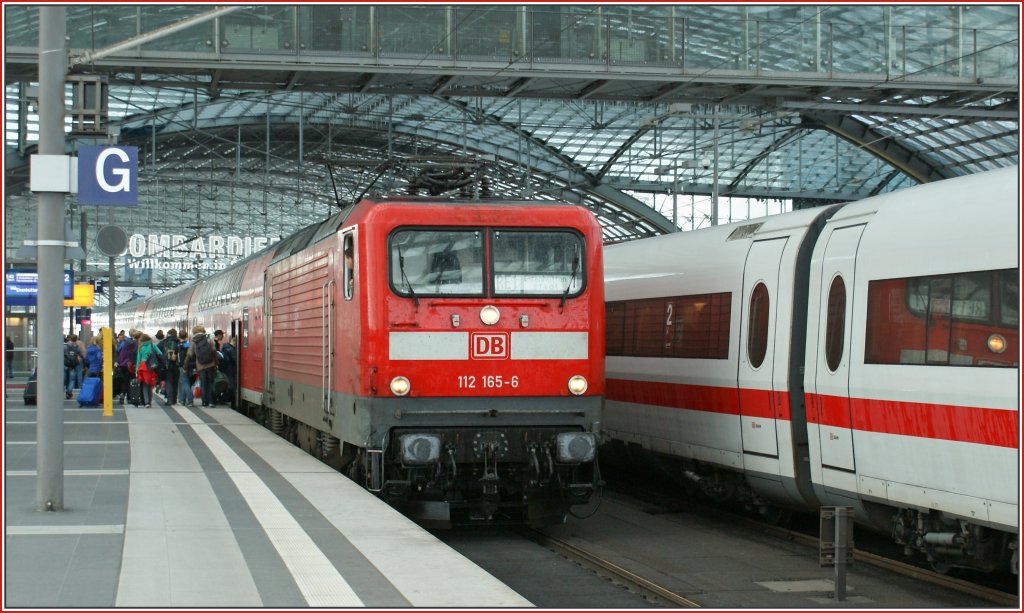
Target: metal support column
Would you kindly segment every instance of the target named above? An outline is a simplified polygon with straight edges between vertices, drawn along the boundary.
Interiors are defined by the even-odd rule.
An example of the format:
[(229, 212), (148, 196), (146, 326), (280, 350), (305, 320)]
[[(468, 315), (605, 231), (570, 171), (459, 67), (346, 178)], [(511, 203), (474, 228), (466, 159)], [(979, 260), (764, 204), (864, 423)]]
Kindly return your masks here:
[(846, 601), (846, 574), (847, 566), (852, 565), (854, 545), (853, 538), (853, 507), (830, 507), (822, 506), (820, 510), (819, 555), (819, 562), (821, 566), (834, 566), (834, 579), (835, 597), (837, 601)]
[[(63, 511), (63, 442), (63, 367), (62, 346), (63, 290), (63, 267), (66, 240), (64, 228), (64, 192), (39, 192), (38, 197), (38, 226), (37, 249), (38, 271), (37, 316), (38, 361), (37, 378), (37, 510)], [(38, 151), (40, 155), (61, 155), (65, 154), (64, 135), (66, 55), (65, 42), (66, 29), (65, 6), (40, 6), (39, 11), (39, 137)]]

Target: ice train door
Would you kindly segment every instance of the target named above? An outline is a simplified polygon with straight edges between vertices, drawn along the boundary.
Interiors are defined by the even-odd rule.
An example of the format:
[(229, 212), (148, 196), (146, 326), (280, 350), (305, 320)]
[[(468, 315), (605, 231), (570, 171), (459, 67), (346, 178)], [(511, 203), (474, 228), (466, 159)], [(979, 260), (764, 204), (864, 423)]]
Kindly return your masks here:
[(818, 297), (817, 362), (815, 366), (815, 405), (811, 414), (816, 415), (823, 467), (855, 472), (855, 462), (849, 379), (850, 353), (856, 255), (864, 225), (835, 229), (828, 238), (821, 270), (812, 272), (820, 275), (820, 293)]
[(776, 317), (779, 305), (779, 268), (787, 238), (754, 241), (747, 255), (743, 278), (743, 305), (741, 313), (738, 376), (741, 433), (744, 453), (772, 457), (778, 457), (778, 443), (776, 435), (776, 407), (773, 380), (775, 356), (775, 337)]

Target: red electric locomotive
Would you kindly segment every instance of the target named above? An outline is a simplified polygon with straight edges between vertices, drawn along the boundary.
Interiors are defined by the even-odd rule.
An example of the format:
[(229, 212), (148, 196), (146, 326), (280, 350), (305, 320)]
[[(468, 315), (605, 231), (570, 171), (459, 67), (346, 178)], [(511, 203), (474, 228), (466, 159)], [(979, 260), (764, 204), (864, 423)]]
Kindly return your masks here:
[(208, 279), (123, 308), (117, 317), (129, 315), (145, 330), (202, 325), (230, 330), (238, 336), (240, 409), (338, 469), (416, 519), (434, 526), (480, 520), (540, 523), (560, 520), (571, 506), (587, 502), (600, 481), (595, 453), (604, 393), (604, 303), (601, 229), (594, 215), (582, 207), (553, 203), (474, 203), (409, 200), (364, 201), (322, 222), (304, 229)]

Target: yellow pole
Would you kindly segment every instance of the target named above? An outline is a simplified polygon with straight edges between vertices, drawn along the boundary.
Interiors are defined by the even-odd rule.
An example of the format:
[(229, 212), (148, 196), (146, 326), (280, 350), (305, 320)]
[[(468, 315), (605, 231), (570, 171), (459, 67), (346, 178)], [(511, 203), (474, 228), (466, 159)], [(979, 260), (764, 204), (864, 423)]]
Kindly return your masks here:
[(103, 417), (113, 417), (113, 398), (112, 381), (113, 359), (113, 338), (111, 329), (105, 327), (100, 330), (102, 340), (103, 372)]

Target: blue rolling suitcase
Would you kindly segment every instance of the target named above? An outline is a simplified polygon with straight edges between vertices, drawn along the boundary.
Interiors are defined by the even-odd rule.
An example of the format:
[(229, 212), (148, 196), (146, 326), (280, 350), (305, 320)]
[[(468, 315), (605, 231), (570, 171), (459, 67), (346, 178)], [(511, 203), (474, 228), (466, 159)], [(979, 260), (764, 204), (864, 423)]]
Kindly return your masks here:
[(80, 408), (88, 406), (93, 407), (98, 406), (102, 398), (102, 380), (97, 377), (86, 377), (83, 382), (77, 400)]

